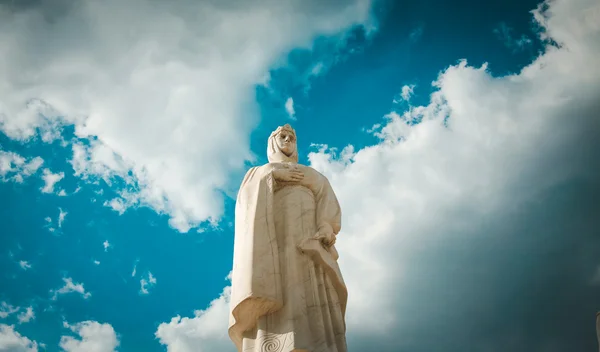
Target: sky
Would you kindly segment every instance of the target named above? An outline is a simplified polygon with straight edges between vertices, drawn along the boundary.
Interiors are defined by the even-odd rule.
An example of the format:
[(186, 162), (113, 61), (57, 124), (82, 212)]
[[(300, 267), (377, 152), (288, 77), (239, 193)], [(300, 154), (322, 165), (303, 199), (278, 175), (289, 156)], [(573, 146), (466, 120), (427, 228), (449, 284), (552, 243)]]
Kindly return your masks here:
[(342, 229), (337, 240), (340, 266), (348, 286), (347, 335), (349, 350), (392, 352), (594, 351), (597, 347), (594, 316), (600, 309), (600, 84), (600, 2), (596, 0), (509, 1), (275, 0), (222, 1), (96, 0), (0, 0), (0, 351), (106, 352), (110, 351), (235, 352), (227, 333), (235, 197), (245, 171), (266, 162), (267, 137), (277, 126), (289, 123), (296, 129), (301, 162), (327, 175), (342, 207)]

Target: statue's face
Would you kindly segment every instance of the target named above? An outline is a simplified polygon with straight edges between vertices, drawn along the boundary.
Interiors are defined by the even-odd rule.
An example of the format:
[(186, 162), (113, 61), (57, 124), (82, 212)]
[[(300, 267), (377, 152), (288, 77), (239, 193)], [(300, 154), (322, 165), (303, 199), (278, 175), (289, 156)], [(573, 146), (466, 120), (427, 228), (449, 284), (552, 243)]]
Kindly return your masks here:
[(280, 150), (287, 156), (291, 156), (296, 149), (296, 140), (294, 136), (290, 131), (282, 130), (276, 137), (276, 142)]

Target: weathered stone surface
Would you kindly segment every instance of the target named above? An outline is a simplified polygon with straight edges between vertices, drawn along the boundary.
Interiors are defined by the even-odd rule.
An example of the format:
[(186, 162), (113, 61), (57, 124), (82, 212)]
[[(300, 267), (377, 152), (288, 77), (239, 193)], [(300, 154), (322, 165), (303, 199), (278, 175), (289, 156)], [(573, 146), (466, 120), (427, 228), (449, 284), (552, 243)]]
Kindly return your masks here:
[(268, 164), (250, 169), (243, 180), (237, 199), (235, 217), (235, 237), (229, 333), (239, 352), (284, 352), (295, 351), (318, 352), (346, 352), (345, 325), (345, 313), (347, 298), (347, 290), (337, 263), (338, 256), (334, 243), (341, 226), (341, 209), (328, 180), (321, 174), (310, 167), (298, 164), (298, 158), (295, 132), (288, 124), (273, 131), (268, 142)]

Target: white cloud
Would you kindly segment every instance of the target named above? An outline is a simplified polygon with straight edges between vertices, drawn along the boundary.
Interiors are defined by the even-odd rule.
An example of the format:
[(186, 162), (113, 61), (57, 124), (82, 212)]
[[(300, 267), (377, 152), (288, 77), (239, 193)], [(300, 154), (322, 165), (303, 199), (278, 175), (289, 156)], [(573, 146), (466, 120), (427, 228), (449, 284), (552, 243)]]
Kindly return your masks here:
[(23, 270), (27, 270), (31, 268), (32, 267), (30, 263), (28, 261), (22, 260), (20, 262), (19, 260), (19, 265)]
[(72, 278), (63, 278), (65, 285), (59, 289), (51, 292), (53, 292), (52, 300), (56, 300), (59, 294), (65, 294), (73, 292), (79, 293), (85, 299), (91, 297), (91, 293), (85, 291), (83, 283), (74, 283)]
[(52, 220), (49, 216), (44, 219), (46, 223), (44, 226), (44, 227), (48, 228), (49, 232), (53, 233), (57, 230), (52, 226)]
[(152, 274), (150, 271), (148, 274), (148, 282), (151, 284), (156, 284), (156, 279)]
[[(411, 106), (405, 111), (392, 111), (373, 132), (382, 139), (379, 144), (356, 150), (350, 145), (337, 155), (325, 145), (309, 156), (310, 163), (329, 178), (340, 201), (344, 214), (342, 231), (337, 243), (340, 254), (340, 263), (350, 291), (347, 319), (349, 338), (361, 337), (372, 341), (414, 321), (420, 312), (397, 291), (404, 283), (404, 274), (411, 265), (408, 260), (434, 242), (466, 240), (462, 238), (444, 237), (449, 233), (472, 233), (477, 231), (477, 219), (487, 218), (504, 209), (511, 209), (532, 199), (543, 190), (575, 176), (597, 177), (586, 173), (584, 157), (577, 148), (590, 145), (599, 129), (595, 104), (600, 93), (600, 67), (596, 64), (600, 51), (600, 7), (595, 0), (559, 1), (550, 2), (548, 11), (533, 14), (545, 29), (541, 38), (551, 37), (564, 46), (560, 49), (548, 46), (545, 53), (518, 74), (505, 77), (493, 77), (485, 66), (475, 69), (462, 62), (445, 70), (436, 82), (437, 91), (428, 106)], [(156, 335), (170, 352), (235, 350), (226, 335), (228, 295), (228, 286), (206, 311), (198, 312), (195, 318), (174, 317), (171, 322), (160, 324)], [(407, 122), (423, 118), (421, 123), (410, 127)]]
[(285, 103), (285, 108), (288, 115), (290, 119), (295, 120), (296, 120), (296, 118), (294, 106), (294, 102), (292, 97), (288, 97), (288, 98)]
[[(142, 278), (140, 281), (140, 286), (141, 286), (140, 290), (140, 294), (147, 294), (149, 293), (148, 288), (152, 287), (156, 285), (156, 279), (152, 274), (151, 272), (148, 272), (148, 278)], [(132, 274), (135, 274), (135, 270), (134, 273)]]
[(65, 1), (65, 7), (54, 7), (41, 3), (26, 10), (3, 15), (0, 24), (0, 54), (4, 63), (0, 68), (0, 75), (5, 82), (0, 89), (0, 127), (11, 138), (24, 140), (39, 132), (49, 141), (53, 140), (60, 125), (75, 125), (75, 131), (81, 142), (73, 145), (73, 167), (83, 177), (117, 177), (134, 181), (134, 202), (127, 206), (146, 206), (170, 216), (170, 225), (184, 232), (204, 221), (219, 219), (223, 212), (223, 191), (230, 192), (235, 186), (230, 181), (243, 171), (245, 161), (253, 158), (249, 150), (249, 133), (258, 122), (253, 90), (274, 63), (295, 47), (309, 47), (317, 36), (336, 35), (356, 24), (368, 22), (370, 15), (371, 0), (325, 2), (316, 0), (276, 2), (272, 1), (200, 2), (189, 0), (162, 2), (147, 0), (120, 1), (116, 0), (100, 1)]
[(310, 75), (313, 76), (319, 76), (325, 69), (325, 64), (322, 62), (317, 62), (312, 68), (310, 72)]
[(68, 212), (64, 211), (60, 208), (59, 209), (58, 226), (59, 228), (63, 226), (62, 225), (65, 219)]
[(100, 261), (96, 260), (93, 261), (95, 265), (99, 265), (100, 263)]
[(394, 103), (399, 103), (403, 101), (408, 102), (410, 102), (410, 100), (414, 93), (414, 88), (417, 86), (413, 84), (414, 85), (404, 85), (401, 90), (401, 92), (399, 98), (394, 99)]
[(166, 345), (168, 352), (208, 352), (217, 351), (221, 352), (236, 351), (234, 344), (229, 338), (227, 333), (230, 291), (230, 287), (225, 287), (219, 298), (212, 301), (207, 309), (195, 311), (195, 316), (192, 318), (177, 316), (172, 318), (169, 323), (161, 323), (156, 332), (156, 336), (159, 340), (161, 344)]
[(24, 180), (24, 179), (36, 173), (39, 168), (43, 163), (43, 158), (37, 157), (27, 159), (16, 153), (0, 150), (0, 180), (5, 182), (11, 180), (21, 184)]
[[(73, 155), (70, 161), (76, 175), (85, 179), (91, 176), (98, 177), (110, 185), (117, 177), (125, 180), (127, 184), (132, 184), (134, 181), (128, 172), (132, 165), (128, 163), (108, 147), (100, 142), (92, 139), (87, 145), (81, 142), (77, 142), (73, 143), (72, 148)], [(97, 191), (102, 192), (103, 190)]]
[(8, 325), (4, 324), (0, 324), (0, 351), (13, 352), (38, 352), (38, 343), (27, 338), (16, 331), (15, 331), (13, 326)]
[(133, 269), (131, 275), (131, 277), (135, 277), (135, 276), (137, 272), (137, 265), (139, 261), (139, 259), (135, 261)]
[(33, 319), (35, 319), (35, 314), (33, 310), (33, 307), (29, 306), (31, 307), (27, 307), (25, 311), (20, 313), (17, 317), (20, 324), (29, 322), (30, 321)]
[(85, 321), (72, 325), (65, 323), (64, 326), (70, 329), (80, 337), (78, 338), (70, 336), (62, 336), (59, 345), (62, 350), (66, 352), (114, 352), (120, 343), (119, 339), (113, 327), (107, 323), (101, 323), (94, 321)]
[(56, 229), (53, 225), (53, 222), (51, 217), (49, 217), (49, 216), (44, 219), (46, 223), (45, 226), (52, 233), (61, 228), (68, 214), (68, 212), (59, 207), (59, 213), (57, 218)]
[(47, 168), (43, 170), (42, 180), (43, 179), (45, 183), (45, 184), (41, 189), (42, 193), (54, 193), (54, 187), (56, 183), (57, 183), (64, 178), (64, 173), (62, 172), (54, 174)]
[[(447, 237), (449, 233), (471, 233), (477, 229), (477, 221), (536, 199), (540, 192), (570, 179), (599, 177), (588, 172), (585, 148), (592, 148), (599, 127), (597, 98), (600, 94), (600, 66), (596, 63), (600, 50), (600, 4), (591, 0), (565, 1), (549, 2), (549, 11), (535, 15), (545, 29), (543, 36), (550, 36), (563, 45), (560, 49), (548, 46), (545, 53), (518, 74), (505, 77), (493, 77), (484, 66), (480, 68), (469, 67), (465, 62), (450, 67), (441, 74), (429, 106), (412, 106), (407, 111), (391, 112), (376, 134), (382, 139), (379, 144), (358, 150), (349, 147), (341, 157), (326, 148), (309, 155), (310, 163), (329, 178), (338, 196), (344, 212), (344, 224), (338, 240), (340, 263), (349, 287), (348, 334), (370, 338), (409, 323), (401, 317), (410, 309), (410, 302), (395, 294), (405, 284), (404, 271), (412, 265), (407, 258), (434, 242), (465, 239)], [(410, 126), (406, 123), (421, 118), (421, 124)]]
[(111, 247), (111, 246), (108, 240), (105, 240), (103, 243), (104, 251), (106, 252), (109, 250), (107, 249)]
[(19, 307), (14, 307), (6, 302), (4, 300), (0, 305), (0, 316), (1, 320), (6, 318), (12, 314), (16, 313), (19, 309)]
[(132, 202), (126, 202), (124, 198), (114, 198), (109, 201), (104, 201), (103, 205), (111, 208), (115, 211), (119, 213), (120, 215), (124, 213), (129, 207), (135, 204), (137, 204), (137, 202), (134, 198)]

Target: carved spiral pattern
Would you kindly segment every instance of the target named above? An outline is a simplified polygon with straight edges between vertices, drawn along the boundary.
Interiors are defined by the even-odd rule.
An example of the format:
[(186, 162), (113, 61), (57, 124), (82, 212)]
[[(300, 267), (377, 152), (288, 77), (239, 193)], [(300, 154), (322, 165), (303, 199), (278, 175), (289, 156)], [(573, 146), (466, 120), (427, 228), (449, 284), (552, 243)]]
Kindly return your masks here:
[(267, 335), (262, 342), (260, 351), (263, 352), (281, 352), (283, 347), (283, 344), (280, 338), (279, 339), (277, 335)]

